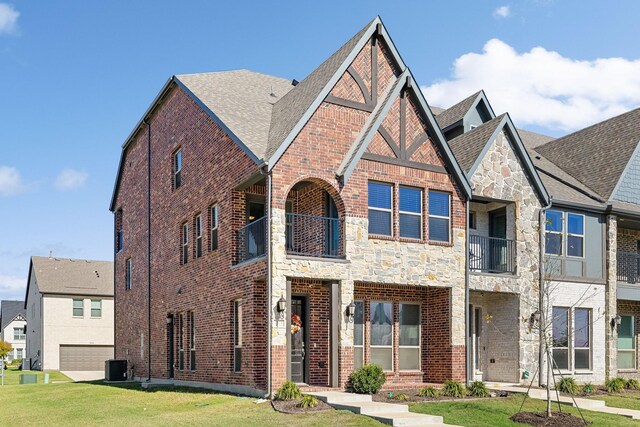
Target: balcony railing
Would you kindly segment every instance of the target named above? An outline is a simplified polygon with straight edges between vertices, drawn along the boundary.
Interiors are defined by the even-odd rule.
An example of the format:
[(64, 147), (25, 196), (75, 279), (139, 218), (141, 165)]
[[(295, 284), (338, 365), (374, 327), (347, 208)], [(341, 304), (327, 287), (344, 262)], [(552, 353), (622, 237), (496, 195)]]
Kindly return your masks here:
[(237, 246), (238, 244), (237, 259), (238, 263), (250, 260), (261, 256), (266, 253), (266, 217), (262, 217), (241, 228), (237, 231)]
[(512, 274), (516, 272), (516, 265), (515, 260), (516, 248), (514, 240), (474, 235), (469, 235), (469, 255), (470, 271), (489, 273), (510, 273)]
[(335, 258), (344, 258), (344, 219), (332, 218), (299, 214), (294, 214), (288, 213), (286, 216), (286, 248), (288, 254), (316, 257)]
[(617, 281), (632, 284), (640, 283), (640, 253), (620, 252), (617, 255)]

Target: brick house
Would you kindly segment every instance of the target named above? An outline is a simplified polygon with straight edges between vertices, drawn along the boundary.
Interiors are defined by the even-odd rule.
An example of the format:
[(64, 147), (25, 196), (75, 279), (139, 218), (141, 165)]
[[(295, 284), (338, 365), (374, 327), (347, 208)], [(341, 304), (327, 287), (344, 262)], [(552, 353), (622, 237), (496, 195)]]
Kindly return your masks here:
[(124, 145), (111, 207), (115, 215), (116, 358), (126, 358), (136, 377), (205, 383), (215, 388), (259, 395), (269, 394), (288, 379), (314, 386), (342, 387), (353, 368), (372, 361), (385, 367), (391, 385), (465, 379), (465, 286), (466, 208), (471, 188), (411, 74), (403, 62), (380, 19), (374, 19), (300, 83), (245, 70), (176, 76), (169, 80)]

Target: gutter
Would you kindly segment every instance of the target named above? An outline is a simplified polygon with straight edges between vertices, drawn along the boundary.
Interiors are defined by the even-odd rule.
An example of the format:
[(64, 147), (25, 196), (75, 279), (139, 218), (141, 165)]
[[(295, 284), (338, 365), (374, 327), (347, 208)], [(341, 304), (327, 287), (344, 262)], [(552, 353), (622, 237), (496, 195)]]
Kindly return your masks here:
[[(543, 290), (544, 276), (545, 231), (545, 222), (546, 212), (551, 206), (553, 202), (553, 197), (550, 197), (548, 204), (540, 209), (539, 214), (539, 246), (540, 250), (539, 255), (539, 306), (540, 318), (539, 327), (545, 324), (546, 314), (544, 308), (544, 294)], [(539, 334), (539, 362), (538, 376), (539, 384), (541, 387), (545, 384), (542, 378), (542, 367), (544, 363), (544, 356), (546, 353), (544, 350), (545, 330), (541, 327)]]

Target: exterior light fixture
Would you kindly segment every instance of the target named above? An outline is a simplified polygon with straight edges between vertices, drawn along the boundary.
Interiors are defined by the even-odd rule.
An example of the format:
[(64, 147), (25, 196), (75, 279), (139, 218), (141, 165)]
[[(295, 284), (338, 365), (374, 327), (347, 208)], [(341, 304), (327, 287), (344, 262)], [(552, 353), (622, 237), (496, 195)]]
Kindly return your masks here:
[(282, 295), (281, 297), (277, 303), (277, 310), (280, 316), (280, 319), (284, 319), (284, 314), (286, 310), (286, 301)]
[(349, 321), (351, 324), (354, 320), (354, 319), (356, 307), (355, 303), (352, 301), (347, 307), (346, 313)]
[(541, 313), (538, 311), (540, 310), (537, 310), (531, 314), (530, 318), (530, 322), (533, 323), (539, 323), (541, 319)]
[(612, 318), (610, 324), (611, 324), (611, 328), (613, 329), (620, 325), (622, 320), (620, 315), (616, 315), (616, 316)]

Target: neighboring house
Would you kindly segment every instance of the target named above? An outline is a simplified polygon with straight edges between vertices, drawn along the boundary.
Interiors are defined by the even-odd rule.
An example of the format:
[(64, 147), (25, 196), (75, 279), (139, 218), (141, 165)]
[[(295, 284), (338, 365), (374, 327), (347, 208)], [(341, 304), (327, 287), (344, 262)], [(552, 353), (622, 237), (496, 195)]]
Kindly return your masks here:
[(104, 361), (113, 358), (114, 325), (113, 284), (113, 264), (112, 262), (32, 256), (30, 264), (28, 282), (24, 306), (27, 313), (27, 356), (30, 360), (32, 369), (41, 370), (85, 371), (104, 371)]
[(21, 359), (25, 356), (26, 340), (26, 314), (23, 301), (9, 301), (5, 300), (0, 303), (0, 340), (4, 341), (10, 344), (13, 349), (8, 355), (6, 360), (11, 361), (15, 359)]

